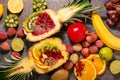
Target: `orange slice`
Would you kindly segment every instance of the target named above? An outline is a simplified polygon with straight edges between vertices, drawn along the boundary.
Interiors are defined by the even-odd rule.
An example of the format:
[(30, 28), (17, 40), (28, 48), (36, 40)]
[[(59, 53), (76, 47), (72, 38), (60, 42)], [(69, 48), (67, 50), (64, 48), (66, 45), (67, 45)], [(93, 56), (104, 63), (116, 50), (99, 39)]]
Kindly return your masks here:
[(100, 75), (104, 73), (106, 69), (106, 61), (100, 58), (98, 54), (92, 54), (88, 57), (86, 58), (89, 59), (95, 66), (97, 71), (97, 75)]
[(82, 60), (78, 61), (74, 68), (74, 73), (77, 79), (80, 80), (95, 80), (95, 79), (97, 75), (96, 69), (94, 65), (90, 60), (86, 59), (80, 59)]

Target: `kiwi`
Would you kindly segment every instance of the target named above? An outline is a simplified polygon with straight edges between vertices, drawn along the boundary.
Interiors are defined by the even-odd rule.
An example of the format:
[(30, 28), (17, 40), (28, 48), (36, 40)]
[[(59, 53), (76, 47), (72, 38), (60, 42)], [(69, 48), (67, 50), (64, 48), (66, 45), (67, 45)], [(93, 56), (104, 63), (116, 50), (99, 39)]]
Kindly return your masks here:
[(47, 5), (45, 0), (33, 0), (33, 7), (34, 11), (42, 11), (42, 10), (46, 9)]
[(11, 14), (7, 15), (5, 19), (5, 23), (7, 27), (17, 27), (19, 22), (18, 17), (18, 16), (14, 14)]
[(70, 73), (66, 70), (64, 69), (60, 69), (56, 71), (55, 71), (51, 77), (51, 80), (68, 80), (69, 74)]
[(36, 25), (34, 25), (36, 20), (38, 16), (41, 12), (42, 11), (37, 11), (39, 12), (35, 12), (29, 15), (23, 23), (24, 30), (27, 32), (32, 32), (33, 31), (33, 27)]

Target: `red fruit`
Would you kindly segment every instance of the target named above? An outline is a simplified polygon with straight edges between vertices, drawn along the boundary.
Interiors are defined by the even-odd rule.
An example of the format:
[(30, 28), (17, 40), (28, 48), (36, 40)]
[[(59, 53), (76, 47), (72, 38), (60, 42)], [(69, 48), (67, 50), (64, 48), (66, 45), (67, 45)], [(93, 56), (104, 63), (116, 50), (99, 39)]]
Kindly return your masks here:
[(7, 39), (7, 34), (3, 32), (0, 32), (0, 40), (4, 40)]
[(71, 45), (67, 43), (65, 46), (66, 46), (66, 50), (70, 53), (74, 52), (73, 51), (73, 49)]
[(2, 42), (0, 46), (1, 49), (5, 51), (9, 51), (10, 49), (9, 43), (7, 42)]
[(98, 48), (102, 48), (104, 45), (103, 41), (101, 40), (97, 40), (95, 43), (95, 44)]
[(70, 61), (67, 62), (63, 65), (65, 69), (69, 70), (73, 68), (73, 63)]
[(98, 38), (98, 36), (96, 32), (91, 32), (91, 36), (93, 37), (93, 42), (95, 42)]
[(90, 42), (86, 41), (83, 41), (82, 44), (83, 47), (89, 47), (90, 46)]
[(16, 32), (15, 28), (8, 28), (7, 33), (8, 36), (11, 37), (15, 35), (16, 33)]
[(15, 57), (20, 57), (20, 53), (13, 51), (11, 55)]
[(89, 51), (92, 53), (97, 53), (98, 51), (98, 47), (96, 45), (92, 45), (89, 47)]
[(22, 28), (17, 31), (17, 36), (20, 37), (24, 37), (25, 35), (23, 29)]
[(87, 42), (92, 43), (94, 38), (91, 36), (86, 36), (86, 41), (89, 41)]
[(67, 32), (67, 34), (71, 41), (76, 42), (80, 42), (84, 40), (86, 35), (85, 31), (86, 33), (86, 28), (85, 24), (84, 24), (80, 22), (76, 22), (72, 24), (68, 27)]
[(90, 52), (88, 48), (83, 48), (82, 51), (82, 56), (86, 58), (87, 57), (90, 55)]

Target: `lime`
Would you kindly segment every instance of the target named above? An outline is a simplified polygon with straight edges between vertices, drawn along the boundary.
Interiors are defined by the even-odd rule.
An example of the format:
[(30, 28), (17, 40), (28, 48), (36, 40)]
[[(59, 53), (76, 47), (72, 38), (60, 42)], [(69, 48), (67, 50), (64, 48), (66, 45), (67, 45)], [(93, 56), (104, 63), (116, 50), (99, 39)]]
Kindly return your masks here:
[(13, 50), (18, 52), (23, 50), (24, 46), (24, 43), (22, 39), (20, 38), (14, 38), (11, 43), (12, 48)]
[(112, 74), (118, 74), (120, 71), (120, 61), (119, 60), (115, 60), (110, 63), (110, 67), (109, 67)]
[(113, 56), (113, 52), (111, 48), (107, 47), (102, 47), (104, 48), (101, 48), (99, 52), (99, 56), (103, 59), (107, 61), (111, 60)]
[(0, 18), (3, 14), (3, 10), (4, 12), (3, 8), (3, 4), (0, 3)]

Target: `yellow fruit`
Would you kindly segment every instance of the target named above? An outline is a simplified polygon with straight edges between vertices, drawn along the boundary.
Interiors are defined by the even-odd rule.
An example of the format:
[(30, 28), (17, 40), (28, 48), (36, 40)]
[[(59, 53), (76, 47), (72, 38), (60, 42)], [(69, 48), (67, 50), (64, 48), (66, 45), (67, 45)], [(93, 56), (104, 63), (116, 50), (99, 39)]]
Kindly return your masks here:
[(94, 29), (99, 37), (105, 44), (111, 48), (116, 50), (120, 50), (120, 38), (117, 37), (112, 34), (107, 28), (101, 18), (99, 14), (95, 12), (93, 12), (92, 15), (92, 22)]
[(13, 13), (20, 13), (22, 11), (23, 7), (23, 1), (21, 0), (8, 0), (8, 5), (7, 3), (8, 7), (8, 10)]
[(0, 19), (2, 16), (4, 11), (3, 6), (3, 4), (0, 4)]
[(12, 48), (13, 50), (18, 52), (23, 50), (24, 46), (24, 41), (20, 38), (14, 38), (11, 43)]
[[(39, 42), (34, 45), (28, 50), (29, 58), (33, 59), (33, 60), (35, 64), (34, 68), (38, 73), (43, 74), (51, 71), (57, 68), (62, 65), (68, 60), (69, 56), (68, 52), (66, 52), (66, 48), (61, 39), (59, 38), (48, 38)], [(44, 52), (48, 50), (52, 50), (50, 51), (55, 50), (57, 49), (61, 51), (61, 56), (62, 54), (63, 58), (59, 58), (54, 64), (54, 61), (52, 65), (52, 61), (54, 54), (53, 52), (52, 55), (53, 53), (52, 60), (50, 56), (49, 58)], [(51, 54), (50, 52), (49, 54)], [(57, 47), (54, 47), (55, 46)], [(55, 49), (52, 49), (53, 48)]]
[(109, 67), (112, 74), (116, 74), (120, 73), (120, 61), (119, 60), (115, 60), (111, 62), (110, 67)]
[(104, 73), (106, 69), (106, 61), (100, 58), (101, 57), (97, 54), (92, 54), (88, 57), (86, 58), (89, 59), (95, 66), (97, 71), (97, 75), (100, 75)]
[[(80, 59), (82, 60), (78, 61), (74, 68), (74, 73), (77, 79), (80, 80), (95, 80), (96, 76), (97, 76), (97, 72), (95, 66), (94, 65), (90, 60), (86, 59)], [(80, 69), (81, 69), (81, 70), (80, 71)]]

